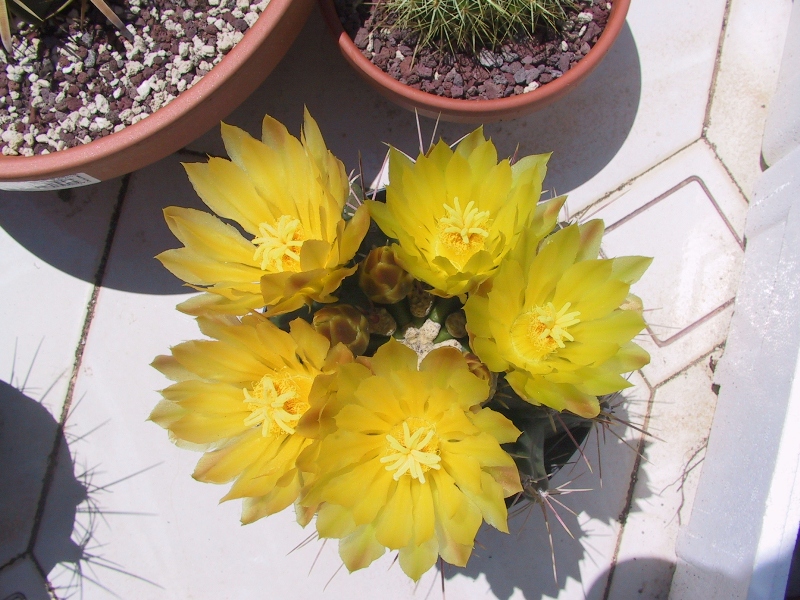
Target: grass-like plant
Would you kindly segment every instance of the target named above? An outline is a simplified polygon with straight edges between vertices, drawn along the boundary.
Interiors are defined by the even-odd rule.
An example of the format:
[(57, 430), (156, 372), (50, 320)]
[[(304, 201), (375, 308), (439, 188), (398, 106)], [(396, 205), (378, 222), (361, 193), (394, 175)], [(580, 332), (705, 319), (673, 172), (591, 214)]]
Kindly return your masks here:
[(477, 52), (483, 47), (495, 48), (518, 33), (531, 33), (541, 22), (555, 29), (558, 22), (566, 18), (566, 9), (575, 7), (573, 0), (385, 0), (384, 8), (395, 20), (393, 27), (418, 33), (420, 45), (442, 45), (452, 50), (466, 50)]
[[(10, 24), (12, 11), (14, 15), (23, 20), (39, 24), (53, 17), (72, 4), (75, 0), (0, 0), (0, 40), (7, 53), (11, 51), (12, 45), (11, 28)], [(132, 37), (118, 17), (104, 0), (91, 0), (92, 4), (100, 10), (108, 20), (112, 22), (125, 37)], [(81, 16), (86, 12), (87, 0), (81, 0)]]

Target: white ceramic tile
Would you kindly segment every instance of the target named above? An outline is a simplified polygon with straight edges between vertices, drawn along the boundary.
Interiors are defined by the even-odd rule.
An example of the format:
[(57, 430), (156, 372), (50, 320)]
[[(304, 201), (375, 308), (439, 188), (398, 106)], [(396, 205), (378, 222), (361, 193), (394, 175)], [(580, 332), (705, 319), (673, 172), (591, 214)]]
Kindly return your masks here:
[(29, 193), (0, 191), (0, 285), (4, 291), (0, 305), (0, 378), (13, 384), (24, 389), (27, 395), (42, 402), (58, 419), (84, 321), (94, 279), (102, 254), (112, 212), (117, 199), (120, 181), (115, 180), (69, 192)]
[(688, 520), (705, 452), (705, 446), (716, 406), (717, 395), (711, 390), (713, 375), (707, 361), (702, 361), (656, 389), (648, 429), (655, 437), (648, 438), (644, 454), (647, 460), (641, 462), (634, 491), (634, 509), (627, 516), (617, 557), (618, 567), (614, 574), (608, 598), (612, 600), (628, 600), (632, 598), (664, 599), (668, 597), (675, 561), (675, 543), (680, 526)]
[(695, 179), (723, 217), (739, 242), (743, 239), (748, 204), (706, 141), (699, 140), (651, 170), (630, 182), (581, 214), (581, 220), (592, 218), (603, 218), (607, 227), (613, 227), (620, 221), (632, 213), (666, 195), (675, 188)]
[(163, 209), (172, 205), (208, 210), (198, 198), (189, 181), (181, 162), (205, 162), (205, 157), (175, 154), (132, 174), (116, 231), (111, 255), (103, 282), (103, 287), (132, 293), (156, 296), (182, 294), (188, 292), (182, 282), (169, 273), (153, 257), (164, 250), (180, 247), (181, 243), (170, 232), (164, 220)]
[(733, 303), (688, 330), (682, 335), (666, 345), (660, 346), (655, 343), (652, 336), (648, 334), (644, 334), (638, 337), (636, 341), (651, 354), (651, 362), (640, 370), (649, 384), (655, 386), (665, 381), (725, 342), (727, 338), (734, 307)]
[(720, 63), (712, 98), (707, 136), (748, 198), (761, 171), (761, 143), (770, 99), (775, 91), (792, 4), (791, 0), (731, 0)]
[(0, 571), (0, 597), (4, 600), (51, 600), (46, 584), (37, 570), (32, 560), (26, 558), (16, 562)]
[(641, 296), (647, 309), (650, 328), (658, 342), (665, 343), (733, 298), (736, 291), (743, 252), (736, 239), (719, 213), (700, 181), (692, 180), (653, 203), (615, 227), (610, 227), (603, 240), (603, 249), (607, 256), (619, 256), (635, 254), (654, 257), (653, 263), (639, 282), (633, 286), (633, 291)]
[[(576, 212), (700, 138), (726, 2), (722, 0), (703, 2), (658, 0), (632, 4), (627, 24), (606, 59), (573, 93), (539, 112), (511, 121), (487, 125), (485, 129), (498, 146), (500, 156), (511, 156), (519, 144), (520, 155), (553, 151), (546, 187), (559, 193), (572, 193), (571, 209)], [(298, 132), (304, 104), (316, 118), (331, 149), (344, 161), (348, 169), (358, 169), (360, 152), (366, 177), (370, 182), (379, 170), (387, 142), (411, 153), (419, 149), (414, 114), (390, 104), (358, 78), (339, 53), (315, 9), (295, 45), (261, 87), (226, 120), (258, 136), (262, 115), (267, 112), (285, 123), (294, 134)], [(212, 131), (190, 146), (197, 151), (224, 154), (218, 131)], [(466, 125), (440, 124), (438, 132), (451, 143), (473, 128)], [(421, 117), (427, 144), (435, 121)]]

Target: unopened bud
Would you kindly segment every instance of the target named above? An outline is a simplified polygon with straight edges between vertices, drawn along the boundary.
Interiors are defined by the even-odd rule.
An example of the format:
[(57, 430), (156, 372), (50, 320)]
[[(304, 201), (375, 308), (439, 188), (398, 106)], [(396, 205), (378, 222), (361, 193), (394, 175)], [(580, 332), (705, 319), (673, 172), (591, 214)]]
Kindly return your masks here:
[(313, 326), (316, 331), (325, 336), (331, 343), (331, 347), (341, 342), (355, 355), (360, 355), (365, 351), (369, 343), (369, 324), (367, 318), (354, 307), (346, 304), (340, 304), (319, 309), (313, 316)]
[(466, 323), (466, 316), (463, 310), (459, 310), (448, 315), (445, 321), (445, 327), (448, 333), (455, 338), (462, 338), (467, 336)]
[(359, 275), (359, 285), (371, 301), (382, 304), (394, 304), (407, 296), (414, 282), (413, 276), (400, 266), (392, 249), (386, 245), (372, 250), (361, 265)]

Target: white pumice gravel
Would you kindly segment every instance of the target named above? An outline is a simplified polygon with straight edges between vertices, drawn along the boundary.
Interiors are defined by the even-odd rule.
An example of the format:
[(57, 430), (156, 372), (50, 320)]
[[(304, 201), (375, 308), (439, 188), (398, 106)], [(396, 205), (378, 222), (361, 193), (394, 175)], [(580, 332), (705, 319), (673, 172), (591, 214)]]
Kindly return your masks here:
[(132, 42), (117, 33), (114, 27), (92, 9), (81, 30), (77, 3), (59, 20), (48, 22), (40, 32), (21, 23), (13, 25), (13, 55), (10, 60), (0, 46), (0, 152), (4, 155), (32, 156), (76, 146), (121, 130), (145, 118), (194, 85), (234, 47), (267, 6), (268, 0), (251, 3), (246, 0), (128, 0), (125, 8), (112, 4), (133, 36)]

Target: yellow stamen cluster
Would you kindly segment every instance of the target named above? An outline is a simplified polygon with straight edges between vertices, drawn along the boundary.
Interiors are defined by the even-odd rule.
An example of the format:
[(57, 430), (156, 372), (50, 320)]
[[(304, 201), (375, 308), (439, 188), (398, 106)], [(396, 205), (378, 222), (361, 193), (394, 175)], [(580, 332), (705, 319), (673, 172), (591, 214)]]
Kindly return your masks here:
[(299, 253), (304, 240), (303, 229), (299, 220), (288, 215), (282, 215), (274, 225), (262, 222), (259, 226), (260, 236), (255, 237), (252, 242), (256, 247), (253, 260), (261, 260), (261, 269), (281, 272), (286, 271), (298, 272), (300, 268), (300, 258)]
[(579, 311), (568, 312), (571, 302), (565, 303), (559, 311), (551, 301), (542, 306), (537, 306), (517, 318), (512, 326), (511, 334), (514, 345), (518, 352), (532, 360), (538, 360), (560, 348), (566, 347), (564, 341), (574, 341), (574, 337), (566, 329), (579, 323)]
[(438, 438), (436, 437), (434, 428), (422, 420), (412, 418), (403, 422), (401, 426), (395, 427), (391, 434), (386, 434), (387, 446), (387, 454), (380, 459), (380, 463), (389, 463), (386, 467), (386, 471), (394, 471), (393, 478), (397, 481), (407, 473), (413, 478), (425, 483), (425, 472), (431, 469), (437, 470), (441, 468), (440, 462)]
[(308, 401), (300, 396), (296, 385), (292, 379), (287, 377), (275, 377), (265, 376), (250, 389), (243, 389), (244, 401), (251, 413), (244, 421), (245, 426), (262, 426), (262, 436), (288, 434), (294, 434), (296, 425), (300, 418), (309, 407)]
[(458, 196), (453, 198), (454, 207), (447, 204), (442, 205), (447, 215), (438, 219), (439, 238), (442, 243), (458, 254), (473, 254), (482, 247), (484, 240), (490, 235), (487, 229), (490, 211), (479, 211), (475, 206), (475, 202), (471, 201), (462, 209)]

